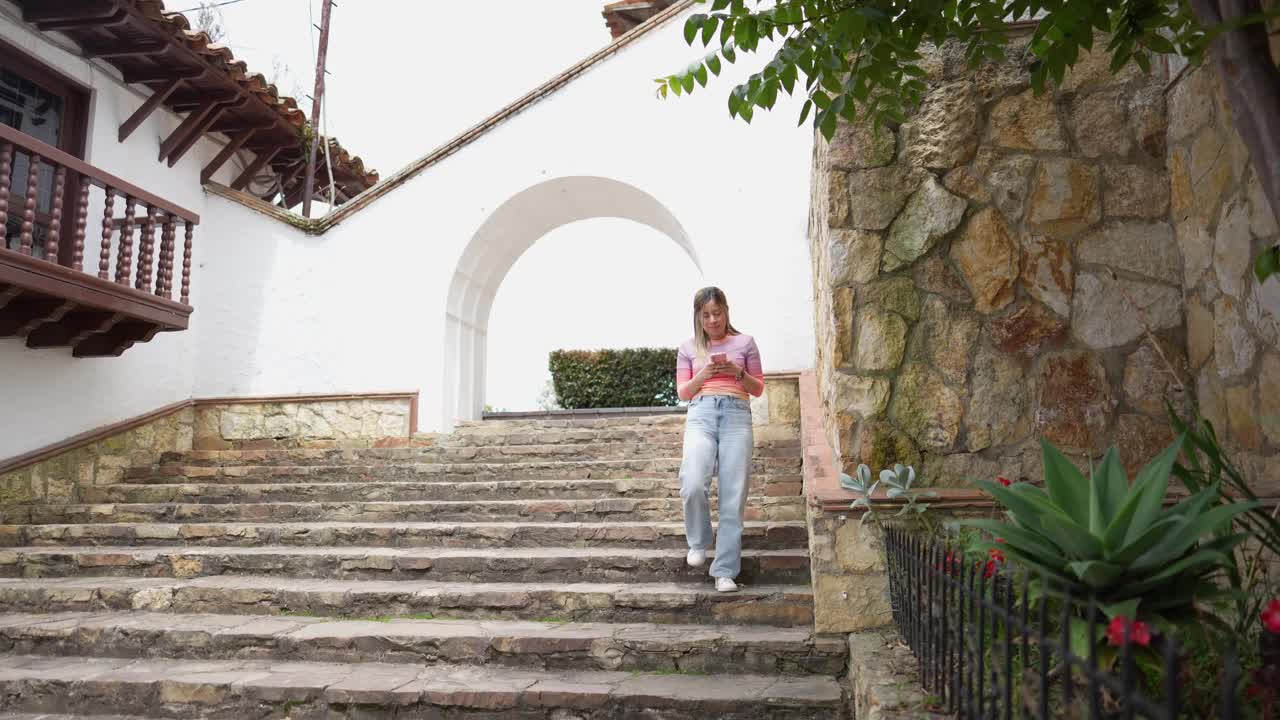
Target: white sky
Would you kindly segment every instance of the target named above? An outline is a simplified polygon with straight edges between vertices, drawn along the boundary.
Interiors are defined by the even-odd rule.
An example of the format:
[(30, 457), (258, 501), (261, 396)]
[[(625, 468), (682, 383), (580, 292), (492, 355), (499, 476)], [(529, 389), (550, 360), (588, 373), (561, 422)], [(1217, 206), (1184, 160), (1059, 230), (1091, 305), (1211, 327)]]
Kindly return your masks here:
[[(600, 12), (606, 0), (487, 0), (462, 3), (442, 0), (338, 0), (332, 16), (326, 92), (327, 131), (386, 177), (608, 43), (611, 39)], [(618, 219), (596, 219), (565, 226), (545, 236), (517, 262), (497, 294), (490, 321), (486, 402), (496, 409), (532, 409), (548, 378), (547, 353), (556, 348), (674, 346), (691, 332), (691, 291), (700, 285), (698, 273), (686, 255), (664, 235), (638, 224)], [(219, 8), (227, 36), (222, 40), (253, 70), (272, 77), (274, 67), (288, 68), (276, 81), (282, 93), (293, 94), (309, 115), (314, 72), (312, 17), (319, 24), (321, 0), (242, 0)], [(654, 279), (661, 279), (681, 292), (652, 293)], [(171, 11), (199, 5), (198, 0), (167, 0)]]

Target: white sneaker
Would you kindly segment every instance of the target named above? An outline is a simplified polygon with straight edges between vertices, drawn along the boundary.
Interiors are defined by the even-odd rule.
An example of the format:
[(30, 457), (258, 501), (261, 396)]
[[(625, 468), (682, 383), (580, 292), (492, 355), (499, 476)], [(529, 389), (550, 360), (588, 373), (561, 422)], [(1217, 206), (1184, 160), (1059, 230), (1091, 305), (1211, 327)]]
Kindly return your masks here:
[(701, 567), (706, 562), (706, 553), (705, 549), (693, 548), (688, 551), (686, 559), (688, 565), (692, 567)]
[(733, 579), (725, 577), (717, 577), (715, 583), (715, 587), (718, 592), (736, 592), (739, 588)]

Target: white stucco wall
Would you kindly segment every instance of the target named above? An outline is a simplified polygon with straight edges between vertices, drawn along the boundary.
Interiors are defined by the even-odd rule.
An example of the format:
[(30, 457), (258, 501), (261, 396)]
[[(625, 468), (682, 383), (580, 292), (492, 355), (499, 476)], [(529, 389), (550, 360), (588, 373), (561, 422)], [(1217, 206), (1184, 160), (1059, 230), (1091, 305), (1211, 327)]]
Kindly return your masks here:
[[(90, 91), (86, 161), (202, 216), (196, 232), (192, 281), (194, 313), (189, 331), (161, 334), (150, 342), (137, 344), (119, 358), (75, 359), (69, 349), (30, 350), (21, 339), (0, 338), (0, 458), (12, 456), (191, 397), (196, 369), (197, 336), (204, 316), (199, 306), (206, 274), (201, 265), (213, 239), (207, 230), (224, 224), (219, 215), (220, 207), (208, 202), (199, 182), (199, 172), (221, 148), (218, 143), (202, 138), (173, 169), (156, 159), (161, 141), (182, 119), (164, 110), (155, 112), (124, 144), (117, 141), (118, 126), (146, 99), (145, 89), (122, 85), (115, 70), (104, 63), (92, 63), (80, 57), (73, 42), (57, 34), (42, 34), (21, 22), (21, 11), (9, 2), (0, 2), (0, 40), (34, 57)], [(103, 193), (95, 188), (90, 200), (92, 211), (87, 228), (85, 268), (97, 272)], [(231, 182), (234, 159), (215, 177), (223, 183)]]
[[(597, 177), (623, 184), (655, 198), (684, 231), (709, 283), (723, 287), (733, 303), (735, 320), (750, 329), (768, 353), (771, 369), (798, 369), (812, 366), (813, 338), (807, 240), (811, 133), (794, 125), (798, 106), (783, 103), (771, 113), (759, 113), (751, 128), (728, 117), (724, 100), (735, 79), (757, 64), (746, 60), (694, 96), (662, 101), (654, 97), (652, 79), (696, 55), (680, 38), (681, 19), (653, 32), (317, 238), (306, 239), (275, 232), (270, 243), (259, 238), (214, 243), (219, 277), (264, 252), (271, 270), (236, 279), (238, 291), (203, 319), (220, 328), (247, 311), (261, 313), (260, 334), (204, 335), (195, 394), (210, 395), (410, 389), (421, 391), (420, 430), (436, 430), (446, 425), (444, 377), (447, 341), (472, 346), (473, 367), (483, 373), (482, 327), (467, 337), (446, 333), (447, 297), (465, 250), (499, 207), (537, 185), (563, 178)], [(495, 237), (511, 250), (492, 254), (490, 290), (494, 290), (520, 249), (556, 225), (586, 217), (622, 214), (588, 193), (545, 204), (524, 225), (508, 223)], [(601, 272), (625, 272), (624, 268), (602, 267)], [(668, 291), (655, 279), (653, 292)]]
[[(67, 350), (31, 351), (18, 340), (0, 340), (0, 459), (187, 398), (336, 392), (421, 391), (420, 430), (442, 429), (453, 419), (445, 408), (446, 317), (449, 293), (465, 251), (500, 206), (534, 187), (563, 178), (599, 178), (657, 203), (642, 212), (615, 197), (576, 193), (540, 205), (539, 218), (488, 225), (504, 250), (484, 253), (486, 282), (474, 299), (489, 303), (513, 261), (545, 232), (576, 219), (620, 215), (657, 227), (696, 255), (706, 283), (720, 285), (732, 299), (735, 320), (755, 334), (773, 370), (811, 367), (813, 348), (806, 232), (812, 135), (794, 126), (797, 107), (784, 103), (748, 127), (726, 115), (724, 96), (753, 63), (728, 69), (709, 91), (663, 102), (654, 97), (652, 79), (695, 55), (680, 37), (681, 20), (670, 22), (317, 238), (204, 191), (197, 176), (220, 146), (204, 139), (173, 169), (155, 160), (160, 142), (181, 119), (158, 111), (123, 145), (116, 141), (117, 126), (144, 100), (103, 66), (96, 67), (15, 21), (21, 13), (0, 0), (0, 38), (37, 56), (93, 91), (88, 161), (201, 214), (196, 238), (191, 329), (137, 345), (119, 359), (77, 360)], [(483, 329), (467, 339), (475, 369), (484, 372)], [(653, 292), (692, 292), (690, 288), (667, 289), (655, 280)], [(228, 184), (234, 160), (216, 179)], [(484, 325), (488, 311), (470, 315)]]

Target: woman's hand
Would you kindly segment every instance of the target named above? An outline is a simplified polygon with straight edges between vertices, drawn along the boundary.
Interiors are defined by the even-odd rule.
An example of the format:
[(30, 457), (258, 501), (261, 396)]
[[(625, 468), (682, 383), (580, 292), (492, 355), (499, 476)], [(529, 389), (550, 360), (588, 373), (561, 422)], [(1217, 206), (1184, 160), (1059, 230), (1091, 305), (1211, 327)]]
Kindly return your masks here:
[(716, 365), (716, 374), (723, 374), (735, 377), (735, 378), (745, 373), (745, 369), (732, 361), (728, 361), (728, 362)]

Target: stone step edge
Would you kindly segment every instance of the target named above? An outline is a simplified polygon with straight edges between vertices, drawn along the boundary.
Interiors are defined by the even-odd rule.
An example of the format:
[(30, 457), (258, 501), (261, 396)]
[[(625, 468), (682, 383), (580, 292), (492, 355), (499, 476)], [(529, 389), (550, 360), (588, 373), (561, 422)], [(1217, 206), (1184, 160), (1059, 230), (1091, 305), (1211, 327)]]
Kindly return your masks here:
[(316, 592), (331, 595), (335, 593), (386, 592), (420, 594), (434, 591), (443, 595), (457, 595), (495, 593), (530, 593), (559, 592), (581, 594), (593, 593), (613, 596), (654, 594), (669, 595), (707, 596), (726, 601), (738, 599), (753, 600), (787, 596), (812, 597), (812, 588), (798, 585), (774, 585), (742, 586), (738, 592), (720, 593), (714, 590), (709, 577), (705, 583), (609, 582), (563, 583), (559, 582), (461, 582), (410, 580), (369, 580), (338, 578), (308, 579), (244, 574), (185, 578), (139, 578), (123, 576), (83, 576), (71, 578), (0, 578), (0, 592), (16, 588), (78, 590), (109, 586), (124, 588), (151, 589), (155, 588), (217, 590), (269, 589), (292, 593)]
[[(457, 487), (459, 482), (431, 479), (339, 480), (317, 481), (297, 480), (278, 482), (230, 482), (238, 478), (228, 477), (222, 482), (209, 482), (207, 478), (196, 477), (183, 482), (134, 482), (124, 481), (93, 486), (89, 489), (151, 490), (158, 488), (185, 488), (206, 489), (251, 488), (255, 490), (291, 488), (332, 488), (336, 486), (350, 486), (363, 488), (430, 487)], [(636, 485), (636, 489), (651, 489), (659, 483), (663, 489), (680, 489), (680, 480), (676, 475), (657, 477), (599, 478), (533, 478), (513, 480), (472, 480), (465, 483), (467, 491), (477, 492), (482, 488), (490, 488), (495, 492), (511, 489), (564, 487), (577, 490), (579, 486), (621, 486), (622, 491), (631, 491), (630, 484)], [(768, 475), (761, 478), (752, 476), (751, 484), (774, 485), (800, 481), (798, 474), (793, 482), (789, 476)], [(713, 476), (713, 486), (717, 479)]]
[[(539, 656), (540, 661), (595, 660), (595, 669), (618, 670), (626, 663), (632, 669), (707, 670), (709, 657), (735, 657), (737, 652), (749, 652), (779, 660), (824, 667), (833, 675), (840, 673), (849, 652), (844, 634), (815, 635), (809, 628), (775, 628), (765, 625), (688, 625), (641, 623), (577, 623), (555, 620), (451, 620), (384, 618), (337, 619), (306, 616), (270, 616), (127, 611), (89, 612), (0, 615), (0, 640), (28, 655), (50, 655), (37, 648), (75, 650), (66, 643), (81, 638), (76, 647), (92, 647), (96, 656), (127, 657), (184, 657), (210, 660), (229, 659), (228, 652), (244, 658), (243, 647), (272, 652), (258, 659), (339, 660), (338, 654), (365, 653), (368, 661), (391, 662), (433, 661), (484, 664), (513, 656)], [(168, 635), (173, 642), (161, 643), (160, 635)], [(175, 646), (188, 651), (173, 656)]]
[(0, 690), (39, 690), (13, 700), (25, 704), (64, 701), (92, 707), (117, 696), (121, 710), (132, 711), (131, 704), (161, 705), (175, 711), (190, 704), (226, 712), (232, 708), (287, 703), (294, 707), (300, 704), (425, 706), (494, 710), (525, 707), (582, 709), (660, 707), (738, 714), (734, 710), (750, 712), (769, 707), (826, 709), (838, 718), (845, 696), (839, 683), (833, 678), (744, 675), (711, 677), (599, 671), (562, 672), (444, 665), (415, 666), (378, 663), (329, 663), (246, 660), (208, 661), (107, 659), (79, 657), (13, 656), (0, 658)]
[(0, 605), (11, 611), (157, 610), (191, 613), (224, 613), (266, 615), (297, 613), (334, 617), (403, 616), (426, 614), (437, 616), (482, 619), (533, 619), (551, 616), (580, 621), (745, 624), (812, 628), (814, 591), (810, 587), (795, 585), (743, 585), (737, 593), (717, 593), (707, 575), (695, 583), (651, 582), (576, 583), (554, 582), (459, 582), (412, 580), (373, 580), (242, 575), (221, 575), (190, 578), (156, 578), (121, 576), (89, 576), (66, 578), (0, 578)]
[[(91, 546), (63, 545), (59, 546), (25, 546), (0, 549), (0, 565), (11, 564), (16, 556), (89, 554), (96, 555), (123, 555), (158, 556), (174, 554), (189, 555), (283, 555), (332, 557), (346, 559), (378, 556), (445, 559), (480, 558), (533, 560), (542, 559), (554, 560), (629, 557), (642, 559), (663, 558), (684, 558), (684, 549), (668, 548), (620, 548), (594, 547), (578, 548), (557, 546), (484, 548), (452, 547), (401, 547), (345, 545), (312, 547), (283, 545), (263, 545), (243, 547), (173, 546)], [(743, 549), (742, 557), (808, 559), (808, 550), (803, 548), (780, 549)], [(707, 551), (708, 563), (714, 558), (714, 549)]]

